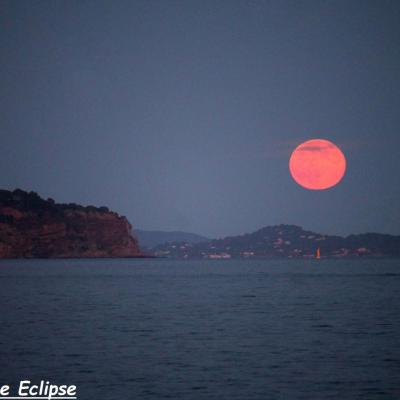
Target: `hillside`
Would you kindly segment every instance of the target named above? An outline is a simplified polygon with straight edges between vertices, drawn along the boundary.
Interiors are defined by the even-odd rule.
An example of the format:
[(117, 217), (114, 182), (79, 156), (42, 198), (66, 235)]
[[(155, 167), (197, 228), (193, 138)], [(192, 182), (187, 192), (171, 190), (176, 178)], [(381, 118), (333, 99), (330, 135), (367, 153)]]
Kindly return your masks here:
[(203, 242), (210, 240), (203, 236), (196, 234), (187, 232), (177, 231), (163, 231), (143, 230), (135, 229), (135, 235), (139, 242), (141, 247), (144, 248), (151, 249), (159, 245), (176, 242), (195, 243)]
[(56, 204), (53, 199), (44, 200), (33, 192), (26, 192), (18, 189), (13, 191), (0, 190), (0, 258), (75, 258), (98, 257), (137, 257), (142, 255), (136, 239), (131, 235), (131, 226), (125, 217), (121, 216), (105, 207), (82, 206), (74, 204)]
[(244, 258), (311, 258), (315, 256), (316, 250), (320, 248), (322, 257), (342, 258), (347, 257), (400, 257), (400, 236), (394, 236), (375, 233), (370, 233), (345, 237), (325, 235), (305, 230), (298, 226), (292, 225), (277, 225), (263, 228), (255, 232), (237, 236), (232, 236), (221, 239), (216, 239), (196, 244), (181, 242), (158, 246), (154, 249), (154, 255), (177, 258), (209, 258), (213, 259)]

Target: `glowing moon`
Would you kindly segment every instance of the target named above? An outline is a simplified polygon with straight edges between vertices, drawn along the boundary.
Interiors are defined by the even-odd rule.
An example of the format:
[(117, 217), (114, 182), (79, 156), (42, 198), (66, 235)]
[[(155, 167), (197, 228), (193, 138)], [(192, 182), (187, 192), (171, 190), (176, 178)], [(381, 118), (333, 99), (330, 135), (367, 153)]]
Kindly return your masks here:
[(342, 151), (334, 144), (328, 140), (320, 139), (313, 139), (300, 144), (293, 152), (290, 158), (289, 167), (292, 177), (297, 183), (305, 188), (313, 190), (320, 190), (327, 189), (339, 183), (345, 174), (346, 166), (346, 160)]

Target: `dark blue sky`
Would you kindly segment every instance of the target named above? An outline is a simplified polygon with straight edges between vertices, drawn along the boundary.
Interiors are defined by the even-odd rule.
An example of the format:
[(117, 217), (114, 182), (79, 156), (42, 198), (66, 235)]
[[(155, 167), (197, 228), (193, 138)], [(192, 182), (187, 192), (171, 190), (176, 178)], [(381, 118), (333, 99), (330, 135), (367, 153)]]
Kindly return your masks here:
[[(372, 231), (400, 234), (400, 1), (91, 1), (0, 1), (0, 135), (0, 187), (8, 189), (19, 187), (59, 201), (108, 206), (129, 218), (134, 226), (146, 229), (187, 230), (211, 236), (238, 234), (276, 223), (292, 223), (324, 233), (345, 234)], [(344, 150), (348, 164), (347, 174), (339, 185), (326, 191), (307, 191), (296, 184), (289, 175), (288, 162), (292, 149), (302, 141), (316, 137), (331, 140)]]

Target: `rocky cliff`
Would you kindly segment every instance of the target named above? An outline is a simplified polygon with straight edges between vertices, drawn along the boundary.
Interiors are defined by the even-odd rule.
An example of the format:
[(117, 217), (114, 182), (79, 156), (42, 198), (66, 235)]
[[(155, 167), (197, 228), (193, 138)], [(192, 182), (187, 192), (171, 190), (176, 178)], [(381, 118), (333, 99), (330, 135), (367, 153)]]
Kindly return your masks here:
[(0, 258), (65, 258), (116, 257), (137, 257), (141, 255), (137, 240), (131, 235), (131, 226), (126, 218), (110, 211), (105, 207), (81, 206), (74, 204), (57, 204), (51, 199), (45, 200), (41, 198), (34, 192), (26, 192), (18, 189), (12, 192), (0, 189)]

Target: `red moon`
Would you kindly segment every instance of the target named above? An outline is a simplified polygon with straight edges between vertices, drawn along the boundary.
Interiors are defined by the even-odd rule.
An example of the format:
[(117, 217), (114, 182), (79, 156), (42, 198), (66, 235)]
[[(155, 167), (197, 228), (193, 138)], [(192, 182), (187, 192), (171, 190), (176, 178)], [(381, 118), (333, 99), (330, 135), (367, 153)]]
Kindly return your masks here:
[(342, 151), (334, 144), (328, 140), (320, 139), (313, 139), (300, 144), (293, 152), (290, 158), (289, 167), (293, 179), (300, 185), (307, 189), (316, 190), (322, 190), (327, 189), (338, 184), (345, 174), (346, 166), (346, 160)]

